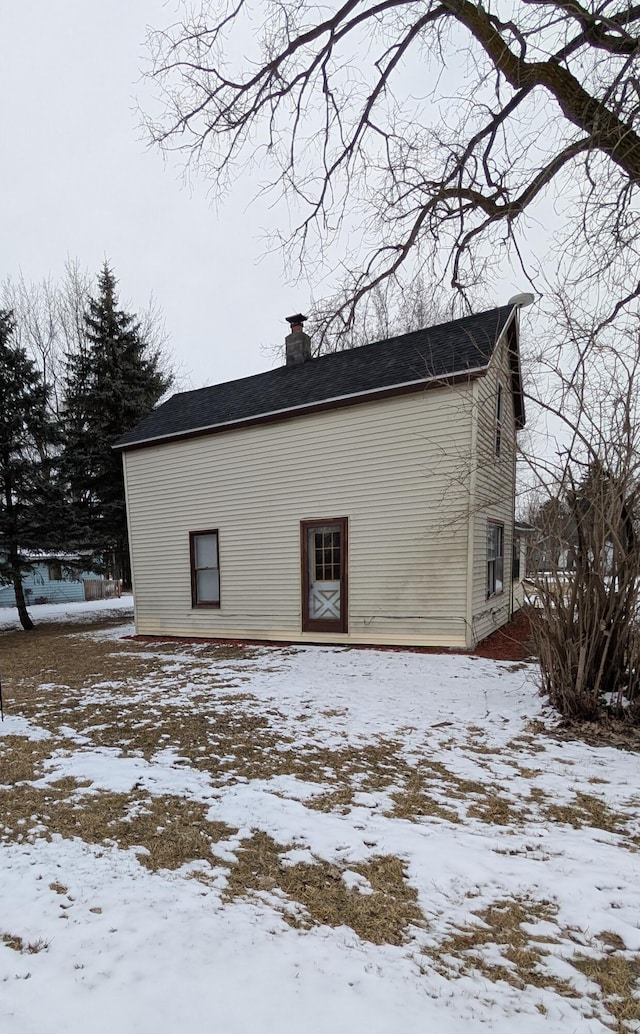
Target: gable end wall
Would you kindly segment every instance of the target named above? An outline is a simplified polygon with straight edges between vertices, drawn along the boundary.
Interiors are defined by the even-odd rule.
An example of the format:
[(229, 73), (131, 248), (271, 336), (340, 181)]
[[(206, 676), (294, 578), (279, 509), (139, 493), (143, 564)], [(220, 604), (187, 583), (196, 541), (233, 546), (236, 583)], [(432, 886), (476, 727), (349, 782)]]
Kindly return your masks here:
[[(512, 546), (513, 542), (516, 444), (516, 426), (507, 336), (505, 333), (496, 349), (486, 376), (475, 384), (476, 401), (475, 412), (477, 424), (476, 439), (475, 501), (473, 507), (473, 553), (472, 558), (473, 576), (469, 647), (473, 646), (509, 620), (513, 611), (512, 588)], [(504, 588), (502, 593), (487, 598), (487, 523), (490, 519), (504, 524)], [(501, 447), (499, 458), (495, 455), (496, 402), (498, 383), (502, 383), (504, 406)]]

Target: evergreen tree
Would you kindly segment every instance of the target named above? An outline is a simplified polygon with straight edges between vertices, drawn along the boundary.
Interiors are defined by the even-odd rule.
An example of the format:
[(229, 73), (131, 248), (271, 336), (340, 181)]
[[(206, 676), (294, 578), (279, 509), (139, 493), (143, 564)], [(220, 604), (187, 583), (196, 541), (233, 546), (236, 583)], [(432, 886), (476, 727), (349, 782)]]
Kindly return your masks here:
[(22, 579), (32, 566), (28, 558), (29, 551), (55, 547), (60, 525), (60, 499), (56, 491), (54, 463), (57, 432), (49, 414), (48, 391), (35, 364), (14, 341), (14, 321), (12, 312), (0, 310), (0, 582), (13, 585), (21, 624), (26, 631), (34, 627), (27, 611)]
[(148, 413), (171, 384), (173, 378), (162, 369), (160, 352), (149, 347), (135, 316), (118, 308), (117, 281), (106, 261), (98, 278), (98, 296), (90, 298), (85, 316), (85, 340), (75, 354), (68, 356), (65, 390), (64, 443), (62, 469), (71, 504), (72, 524), (70, 539), (77, 546), (91, 548), (111, 575), (128, 583), (130, 578), (124, 487), (121, 456), (112, 449), (113, 443)]

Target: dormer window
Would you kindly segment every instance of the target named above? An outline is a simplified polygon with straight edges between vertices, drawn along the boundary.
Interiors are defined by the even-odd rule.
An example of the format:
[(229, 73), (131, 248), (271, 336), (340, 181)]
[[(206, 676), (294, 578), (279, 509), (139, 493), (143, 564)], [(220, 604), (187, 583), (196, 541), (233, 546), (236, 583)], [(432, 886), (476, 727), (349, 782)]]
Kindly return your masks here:
[(503, 396), (503, 386), (499, 381), (497, 388), (495, 416), (495, 455), (497, 459), (501, 453), (502, 436), (503, 414), (504, 401)]

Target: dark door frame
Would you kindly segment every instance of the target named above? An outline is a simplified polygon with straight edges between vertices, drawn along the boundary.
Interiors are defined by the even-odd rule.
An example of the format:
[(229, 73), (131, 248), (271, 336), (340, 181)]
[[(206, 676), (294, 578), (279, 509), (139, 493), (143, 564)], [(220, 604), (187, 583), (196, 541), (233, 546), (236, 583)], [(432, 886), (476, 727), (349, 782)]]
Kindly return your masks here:
[[(300, 522), (301, 550), (302, 631), (317, 632), (344, 633), (348, 632), (348, 517), (308, 519)], [(340, 528), (341, 561), (340, 598), (340, 620), (312, 619), (309, 614), (309, 598), (310, 582), (308, 544), (308, 531), (312, 528), (331, 525)]]

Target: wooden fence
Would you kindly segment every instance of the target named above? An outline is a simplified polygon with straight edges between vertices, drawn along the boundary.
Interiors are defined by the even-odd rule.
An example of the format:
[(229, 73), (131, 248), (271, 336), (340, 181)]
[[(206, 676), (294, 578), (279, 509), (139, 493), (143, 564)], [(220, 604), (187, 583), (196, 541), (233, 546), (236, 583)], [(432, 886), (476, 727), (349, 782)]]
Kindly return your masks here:
[(85, 601), (93, 601), (97, 600), (118, 598), (121, 596), (122, 584), (121, 580), (93, 578), (83, 580), (84, 592), (84, 597)]

